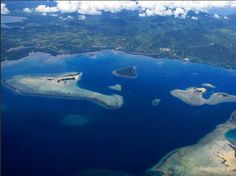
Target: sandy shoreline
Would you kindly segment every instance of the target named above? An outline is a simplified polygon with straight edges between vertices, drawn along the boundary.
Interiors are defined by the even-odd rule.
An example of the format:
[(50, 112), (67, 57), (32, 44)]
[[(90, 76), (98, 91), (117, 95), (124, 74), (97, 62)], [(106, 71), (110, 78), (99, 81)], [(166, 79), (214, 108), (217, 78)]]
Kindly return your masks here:
[(51, 81), (47, 80), (52, 78), (51, 74), (50, 77), (44, 76), (33, 76), (19, 75), (21, 76), (16, 76), (11, 78), (8, 80), (1, 81), (3, 85), (8, 88), (12, 91), (17, 94), (35, 96), (58, 98), (78, 100), (85, 100), (93, 102), (99, 105), (109, 109), (116, 109), (121, 107), (123, 103), (123, 97), (119, 95), (114, 94), (112, 95), (107, 95), (97, 92), (92, 91), (78, 87), (75, 80), (69, 80), (59, 82), (55, 81)]
[(199, 141), (197, 144), (177, 149), (171, 152), (164, 157), (155, 165), (147, 171), (155, 175), (161, 174), (165, 175), (169, 175), (193, 176), (199, 175), (210, 176), (231, 176), (236, 175), (236, 164), (235, 149), (233, 149), (232, 144), (225, 138), (224, 134), (228, 131), (236, 128), (236, 110), (231, 115), (230, 119), (224, 123), (219, 125), (211, 132), (201, 139)]

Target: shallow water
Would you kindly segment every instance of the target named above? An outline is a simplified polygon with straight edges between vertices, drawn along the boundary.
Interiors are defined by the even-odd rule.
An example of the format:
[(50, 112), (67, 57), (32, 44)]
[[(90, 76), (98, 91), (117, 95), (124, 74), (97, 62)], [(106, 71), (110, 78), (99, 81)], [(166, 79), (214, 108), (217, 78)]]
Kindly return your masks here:
[(232, 129), (234, 130), (228, 130), (230, 131), (226, 132), (225, 136), (230, 142), (236, 146), (236, 129)]
[[(17, 61), (2, 63), (2, 78), (7, 79), (12, 76), (20, 74), (38, 74), (68, 72), (83, 72), (82, 80), (77, 84), (81, 87), (107, 94), (118, 94), (124, 96), (124, 104), (119, 110), (109, 110), (90, 102), (83, 100), (72, 100), (18, 95), (14, 94), (7, 89), (3, 87), (3, 103), (9, 108), (3, 112), (2, 125), (2, 136), (3, 172), (7, 175), (70, 175), (77, 174), (84, 170), (94, 168), (116, 170), (132, 173), (141, 173), (155, 164), (167, 153), (179, 147), (193, 144), (221, 123), (228, 119), (232, 111), (236, 109), (236, 103), (227, 103), (214, 106), (207, 105), (196, 107), (190, 106), (171, 96), (169, 92), (175, 88), (200, 87), (202, 83), (209, 82), (216, 86), (215, 92), (224, 92), (236, 95), (236, 71), (199, 64), (185, 63), (179, 60), (161, 59), (155, 59), (144, 56), (130, 55), (122, 52), (102, 51), (95, 54), (86, 54), (53, 57), (43, 53), (36, 53)], [(58, 123), (70, 114), (79, 114), (90, 119), (88, 124), (67, 129)], [(112, 75), (112, 71), (127, 66), (137, 66), (138, 77), (134, 79), (123, 78)], [(107, 87), (116, 84), (122, 85), (122, 91), (118, 92)], [(152, 100), (158, 97), (162, 102), (157, 106), (152, 106)]]

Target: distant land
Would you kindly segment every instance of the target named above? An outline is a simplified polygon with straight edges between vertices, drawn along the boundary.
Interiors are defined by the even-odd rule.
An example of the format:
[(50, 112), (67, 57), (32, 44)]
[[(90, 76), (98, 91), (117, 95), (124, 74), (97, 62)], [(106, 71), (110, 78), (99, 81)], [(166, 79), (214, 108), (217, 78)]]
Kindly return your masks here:
[[(53, 55), (64, 54), (70, 54), (103, 50), (108, 49), (120, 50), (128, 53), (144, 55), (160, 58), (166, 58), (187, 60), (194, 62), (208, 64), (228, 68), (236, 69), (236, 14), (227, 16), (227, 19), (217, 19), (206, 13), (201, 12), (197, 14), (194, 12), (190, 11), (185, 19), (176, 18), (169, 16), (155, 16), (142, 18), (138, 16), (138, 12), (121, 11), (123, 12), (113, 14), (104, 12), (102, 15), (94, 16), (87, 16), (85, 20), (79, 20), (75, 17), (69, 20), (62, 20), (57, 16), (44, 16), (36, 14), (28, 14), (21, 12), (15, 12), (12, 16), (25, 17), (21, 22), (7, 23), (2, 28), (2, 41), (1, 60), (14, 60), (26, 56), (31, 52), (41, 51), (49, 53)], [(192, 20), (191, 16), (196, 16), (199, 20)], [(2, 18), (8, 18), (3, 15)]]

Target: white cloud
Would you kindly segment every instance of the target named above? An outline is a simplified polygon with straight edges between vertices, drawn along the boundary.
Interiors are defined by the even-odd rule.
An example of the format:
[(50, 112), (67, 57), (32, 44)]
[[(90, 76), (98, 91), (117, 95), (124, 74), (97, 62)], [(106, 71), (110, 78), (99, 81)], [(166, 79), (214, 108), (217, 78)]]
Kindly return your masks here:
[(28, 8), (24, 8), (23, 11), (27, 13), (32, 13), (32, 9)]
[(214, 14), (213, 17), (217, 19), (220, 19), (220, 16), (218, 14)]
[(61, 16), (60, 15), (59, 19), (64, 20), (73, 20), (75, 18), (69, 15), (65, 17)]
[(198, 17), (194, 16), (192, 16), (191, 19), (194, 20), (198, 20)]
[(135, 1), (57, 1), (57, 7), (60, 12), (65, 13), (70, 13), (75, 12), (86, 15), (99, 15), (103, 12), (102, 11), (114, 13), (120, 12), (122, 10), (134, 10), (137, 8), (136, 3)]
[(141, 17), (145, 17), (147, 15), (144, 13), (139, 13), (140, 18)]
[(78, 19), (81, 20), (85, 20), (86, 18), (86, 16), (84, 15), (79, 15)]
[(53, 13), (49, 15), (55, 17), (59, 15)]
[(187, 10), (186, 12), (183, 8), (179, 8), (179, 7), (175, 9), (174, 12), (173, 12), (175, 17), (178, 17), (185, 18), (186, 14), (187, 16)]
[(68, 19), (74, 19), (72, 16), (68, 15), (67, 18)]
[(56, 7), (51, 7), (44, 5), (39, 5), (39, 6), (35, 8), (35, 12), (44, 13), (44, 14), (47, 13), (53, 13), (58, 12), (58, 8)]
[(57, 1), (56, 6), (51, 7), (43, 5), (40, 5), (33, 10), (36, 12), (43, 13), (43, 14), (59, 12), (62, 13), (78, 13), (81, 15), (99, 15), (103, 12), (117, 13), (123, 10), (138, 10), (141, 17), (158, 15), (163, 16), (170, 16), (172, 15), (176, 17), (185, 18), (187, 14), (190, 10), (197, 12), (202, 11), (206, 12), (212, 8), (226, 8), (224, 7), (236, 8), (236, 1)]
[(176, 17), (186, 18), (185, 17), (190, 10), (194, 11), (199, 14), (199, 11), (206, 12), (210, 9), (215, 7), (222, 8), (228, 7), (232, 8), (236, 8), (236, 1), (139, 1), (137, 5), (140, 10), (140, 14), (145, 15), (142, 13), (146, 13), (146, 16), (155, 15), (163, 15), (161, 16), (173, 15)]
[(6, 4), (5, 3), (1, 3), (1, 14), (9, 14), (10, 12), (6, 6)]
[(226, 20), (230, 18), (226, 16), (222, 17)]

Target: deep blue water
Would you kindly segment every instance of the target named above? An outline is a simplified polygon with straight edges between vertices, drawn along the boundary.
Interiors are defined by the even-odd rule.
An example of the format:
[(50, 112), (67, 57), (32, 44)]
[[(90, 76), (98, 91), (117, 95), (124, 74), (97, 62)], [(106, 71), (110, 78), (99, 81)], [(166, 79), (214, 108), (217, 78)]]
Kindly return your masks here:
[[(44, 175), (67, 176), (79, 174), (83, 170), (94, 168), (115, 170), (139, 174), (155, 164), (167, 153), (174, 149), (195, 143), (219, 124), (227, 120), (231, 112), (236, 109), (236, 103), (227, 103), (214, 106), (207, 105), (196, 107), (190, 106), (171, 96), (169, 92), (173, 89), (199, 86), (203, 83), (208, 82), (216, 86), (216, 91), (221, 91), (232, 94), (236, 94), (236, 71), (223, 69), (206, 65), (186, 63), (178, 60), (162, 59), (154, 59), (150, 57), (131, 55), (120, 52), (116, 53), (109, 51), (101, 51), (94, 56), (83, 54), (63, 57), (54, 57), (42, 54), (35, 54), (10, 64), (2, 63), (2, 78), (6, 79), (16, 74), (29, 74), (58, 73), (68, 71), (83, 71), (82, 80), (78, 83), (81, 87), (108, 94), (116, 93), (123, 96), (125, 102), (119, 110), (109, 110), (87, 101), (17, 95), (2, 87), (2, 94), (3, 98), (2, 109), (2, 166), (3, 174), (10, 176), (27, 175), (39, 176)], [(85, 125), (77, 127), (70, 127), (62, 126), (59, 122), (69, 114), (79, 114), (87, 117), (91, 120)], [(122, 67), (137, 65), (138, 78), (132, 79), (117, 77), (111, 74), (112, 70)], [(122, 84), (123, 90), (119, 92), (109, 89), (108, 85)], [(160, 106), (152, 106), (151, 102), (155, 98), (161, 98)]]

